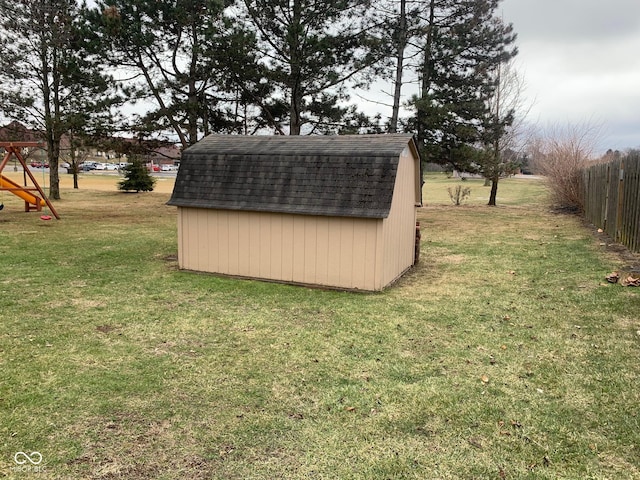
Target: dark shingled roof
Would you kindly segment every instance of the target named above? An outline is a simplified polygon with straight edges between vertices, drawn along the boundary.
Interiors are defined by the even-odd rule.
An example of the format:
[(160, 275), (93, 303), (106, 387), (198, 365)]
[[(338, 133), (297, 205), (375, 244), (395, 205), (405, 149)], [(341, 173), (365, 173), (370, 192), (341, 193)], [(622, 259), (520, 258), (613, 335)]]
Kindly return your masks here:
[(184, 151), (172, 196), (168, 204), (174, 206), (335, 216), (385, 218), (389, 214), (399, 159), (402, 152), (413, 140), (411, 135), (401, 134), (384, 135), (318, 136), (257, 136), (211, 135)]

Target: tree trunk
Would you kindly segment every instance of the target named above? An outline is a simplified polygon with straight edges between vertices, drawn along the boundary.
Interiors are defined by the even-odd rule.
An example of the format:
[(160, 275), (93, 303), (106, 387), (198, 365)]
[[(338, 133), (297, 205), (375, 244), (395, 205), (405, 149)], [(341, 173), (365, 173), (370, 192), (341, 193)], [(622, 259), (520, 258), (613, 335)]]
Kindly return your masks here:
[(188, 139), (189, 145), (195, 144), (198, 140), (198, 108), (199, 108), (196, 88), (194, 80), (190, 80), (188, 87), (187, 113), (188, 121)]
[(59, 165), (60, 150), (61, 138), (63, 133), (61, 124), (62, 120), (61, 106), (62, 102), (60, 96), (61, 88), (61, 63), (62, 49), (57, 45), (52, 46), (52, 53), (53, 57), (52, 62), (53, 69), (51, 73), (52, 82), (52, 87), (53, 115), (51, 119), (51, 128), (50, 137), (52, 140), (52, 147), (49, 158), (50, 182), (49, 197), (58, 200), (61, 198), (59, 184), (59, 173), (58, 169)]
[(191, 55), (191, 61), (189, 69), (188, 92), (187, 108), (188, 124), (188, 137), (189, 145), (195, 144), (198, 140), (198, 127), (199, 107), (197, 87), (195, 79), (197, 77), (199, 40), (196, 26), (194, 22), (191, 27), (191, 33), (193, 44), (193, 49)]
[[(433, 41), (433, 30), (435, 15), (436, 0), (430, 0), (428, 7), (429, 8), (426, 43), (424, 49), (423, 63), (421, 73), (421, 81), (420, 102), (424, 103), (428, 101), (431, 84), (431, 68)], [(426, 136), (425, 132), (428, 121), (425, 109), (419, 102), (417, 108), (417, 138), (418, 148), (424, 153), (424, 146)], [(423, 169), (421, 164), (421, 186), (424, 182)], [(422, 160), (423, 164), (429, 161), (426, 154), (424, 154)]]
[(431, 84), (431, 66), (433, 42), (433, 29), (435, 17), (435, 7), (436, 0), (430, 0), (428, 8), (429, 8), (429, 18), (427, 28), (427, 33), (424, 51), (423, 63), (421, 73), (421, 90), (420, 94), (421, 98), (427, 98)]
[(398, 30), (396, 41), (397, 41), (397, 49), (396, 56), (397, 62), (396, 69), (396, 73), (394, 85), (394, 94), (392, 112), (389, 129), (389, 133), (396, 133), (398, 123), (402, 83), (403, 74), (404, 52), (406, 47), (407, 39), (406, 5), (406, 0), (400, 0), (400, 14)]
[(300, 135), (302, 123), (301, 116), (300, 112), (302, 99), (297, 98), (299, 97), (297, 90), (297, 86), (293, 86), (291, 94), (290, 119), (290, 128), (289, 135)]
[(47, 160), (50, 170), (50, 184), (48, 197), (56, 200), (60, 199), (59, 182), (57, 169), (60, 145), (56, 138), (57, 120), (56, 115), (58, 111), (55, 101), (55, 87), (51, 88), (54, 83), (51, 78), (52, 72), (56, 71), (56, 66), (55, 59), (49, 62), (49, 47), (42, 33), (41, 37), (40, 50), (39, 55), (42, 67), (41, 77), (40, 79), (42, 87), (44, 112), (45, 134), (45, 139), (47, 147)]
[[(436, 0), (430, 0), (429, 5), (429, 19), (427, 27), (427, 36), (424, 48), (424, 53), (421, 73), (420, 86), (420, 102), (428, 102), (429, 96), (429, 90), (431, 87), (431, 68), (433, 41), (433, 23), (435, 18)], [(418, 131), (417, 133), (418, 149), (423, 150), (426, 135), (425, 130), (427, 121), (425, 109), (419, 102), (416, 114)], [(428, 162), (428, 158), (422, 158), (423, 162)], [(421, 182), (424, 184), (424, 177)]]
[(290, 84), (290, 120), (289, 124), (290, 128), (289, 135), (301, 135), (302, 122), (302, 109), (303, 97), (301, 94), (301, 80), (302, 76), (301, 71), (302, 60), (300, 57), (301, 41), (300, 37), (302, 13), (302, 8), (301, 3), (297, 0), (293, 0), (293, 15), (289, 29), (290, 72), (289, 86)]
[(488, 205), (491, 206), (496, 206), (497, 191), (498, 189), (499, 176), (497, 176), (491, 179), (491, 189), (489, 201)]
[(59, 200), (60, 196), (59, 179), (58, 164), (60, 148), (60, 140), (53, 139), (49, 142), (48, 159), (50, 171), (49, 178), (50, 178), (49, 193), (48, 195), (50, 199)]

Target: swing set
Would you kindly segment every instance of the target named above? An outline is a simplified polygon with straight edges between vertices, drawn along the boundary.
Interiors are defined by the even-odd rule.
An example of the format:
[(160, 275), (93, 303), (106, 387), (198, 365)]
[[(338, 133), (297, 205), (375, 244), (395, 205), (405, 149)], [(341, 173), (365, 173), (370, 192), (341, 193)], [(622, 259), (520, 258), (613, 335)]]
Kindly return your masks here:
[[(42, 212), (44, 206), (48, 207), (51, 213), (56, 219), (60, 219), (57, 212), (32, 173), (27, 163), (22, 155), (22, 148), (42, 148), (45, 144), (38, 142), (0, 142), (0, 148), (5, 149), (5, 154), (0, 166), (0, 192), (8, 191), (13, 194), (24, 200), (25, 204), (25, 212), (35, 211)], [(3, 170), (13, 155), (22, 165), (23, 171), (23, 186), (17, 183), (2, 174)], [(52, 216), (44, 213), (39, 217), (43, 220), (51, 220)], [(4, 205), (0, 199), (0, 210), (4, 209)], [(28, 186), (27, 176), (30, 179), (32, 186)]]

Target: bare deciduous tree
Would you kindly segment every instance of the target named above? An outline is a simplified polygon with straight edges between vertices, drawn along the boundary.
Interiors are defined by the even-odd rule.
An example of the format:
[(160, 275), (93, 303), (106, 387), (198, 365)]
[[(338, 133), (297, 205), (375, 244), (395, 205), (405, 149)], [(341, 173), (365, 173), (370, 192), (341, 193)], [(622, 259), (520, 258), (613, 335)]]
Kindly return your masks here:
[(523, 96), (525, 86), (524, 77), (516, 70), (513, 59), (508, 62), (497, 67), (496, 76), (496, 88), (493, 95), (488, 101), (491, 122), (500, 128), (488, 128), (487, 156), (481, 167), (482, 173), (491, 189), (488, 205), (496, 205), (498, 185), (499, 179), (515, 174), (520, 164), (519, 159), (526, 143), (523, 136), (524, 121), (532, 106), (525, 103)]
[(554, 204), (557, 208), (568, 211), (579, 212), (583, 211), (583, 204), (580, 192), (581, 176), (581, 170), (594, 160), (595, 149), (602, 134), (602, 126), (591, 121), (585, 121), (580, 123), (573, 124), (569, 123), (563, 126), (557, 124), (551, 125), (539, 133), (532, 143), (529, 149), (536, 171), (545, 177)]

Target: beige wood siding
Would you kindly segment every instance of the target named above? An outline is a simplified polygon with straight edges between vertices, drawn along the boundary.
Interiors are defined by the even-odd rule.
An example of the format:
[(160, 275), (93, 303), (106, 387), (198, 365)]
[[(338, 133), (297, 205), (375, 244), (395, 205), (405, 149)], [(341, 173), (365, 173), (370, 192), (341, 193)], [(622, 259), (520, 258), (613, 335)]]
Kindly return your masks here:
[(414, 264), (415, 247), (416, 204), (420, 201), (416, 196), (416, 181), (419, 181), (419, 162), (408, 147), (400, 157), (394, 190), (394, 194), (389, 215), (382, 223), (383, 233), (384, 256), (383, 265), (384, 271), (382, 280), (385, 286), (400, 276)]
[(179, 266), (184, 269), (223, 274), (351, 289), (378, 290), (383, 289), (382, 240), (382, 220), (374, 219), (331, 217), (189, 208), (178, 208)]

